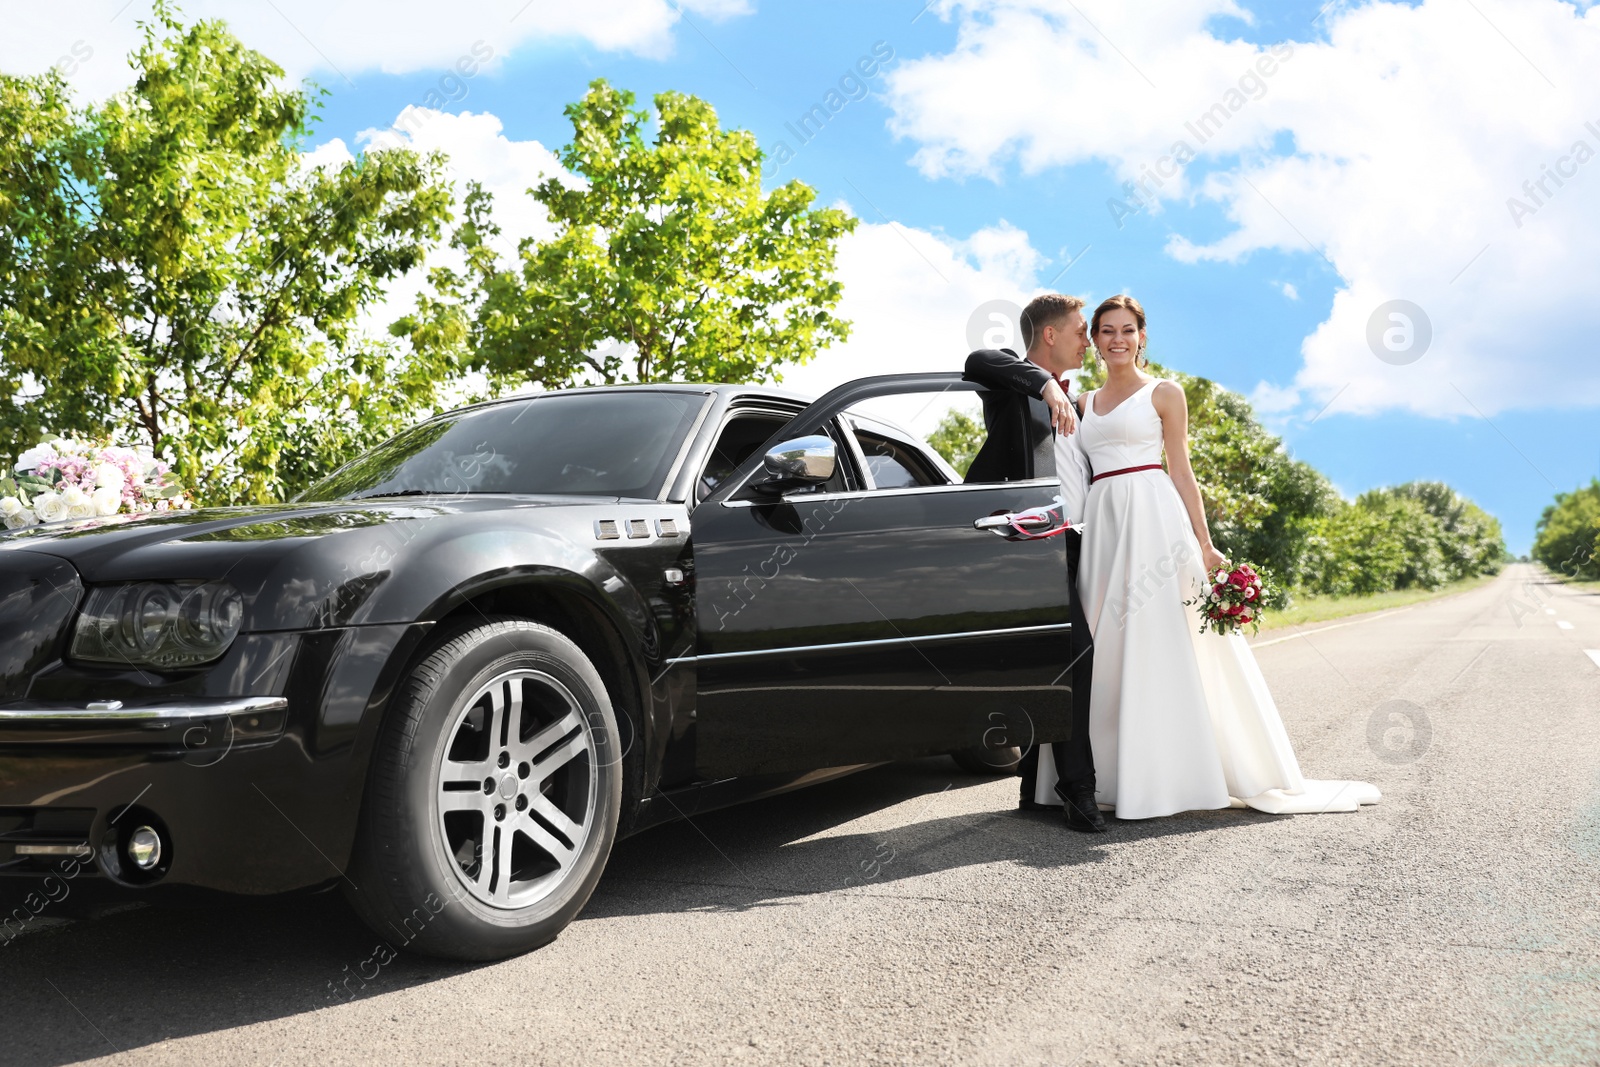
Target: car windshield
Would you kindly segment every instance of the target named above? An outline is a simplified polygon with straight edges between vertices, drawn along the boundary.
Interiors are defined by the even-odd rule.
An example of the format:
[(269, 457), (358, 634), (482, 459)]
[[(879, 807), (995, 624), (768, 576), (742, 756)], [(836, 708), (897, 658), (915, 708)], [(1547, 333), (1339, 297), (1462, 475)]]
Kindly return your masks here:
[(410, 428), (343, 467), (301, 493), (295, 500), (309, 502), (397, 495), (488, 493), (656, 497), (706, 397), (696, 393), (639, 389), (596, 393), (550, 393), (515, 402), (448, 414)]

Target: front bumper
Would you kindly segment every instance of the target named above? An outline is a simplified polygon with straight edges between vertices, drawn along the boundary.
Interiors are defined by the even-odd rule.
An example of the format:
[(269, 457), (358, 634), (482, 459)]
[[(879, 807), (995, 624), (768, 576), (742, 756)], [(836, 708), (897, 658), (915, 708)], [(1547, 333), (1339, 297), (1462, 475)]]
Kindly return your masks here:
[[(36, 677), (26, 696), (0, 702), (0, 875), (34, 877), (67, 873), (138, 887), (184, 885), (252, 895), (280, 893), (331, 882), (342, 874), (354, 839), (372, 741), (398, 672), (428, 627), (418, 624), (241, 636), (237, 656), (190, 678), (92, 670), (61, 665)], [(126, 846), (125, 834), (140, 824), (155, 827), (166, 837), (162, 867), (151, 876), (107, 862), (106, 850)], [(237, 695), (252, 677), (264, 686), (253, 695)]]
[[(198, 885), (240, 893), (280, 892), (335, 877), (340, 872), (313, 843), (320, 827), (305, 816), (308, 779), (304, 748), (288, 733), (289, 701), (283, 696), (183, 700), (123, 707), (113, 700), (88, 706), (57, 701), (0, 705), (0, 875), (103, 877), (131, 888), (162, 883)], [(125, 851), (129, 834), (139, 826), (154, 826), (163, 837), (162, 865), (148, 873), (128, 864)]]

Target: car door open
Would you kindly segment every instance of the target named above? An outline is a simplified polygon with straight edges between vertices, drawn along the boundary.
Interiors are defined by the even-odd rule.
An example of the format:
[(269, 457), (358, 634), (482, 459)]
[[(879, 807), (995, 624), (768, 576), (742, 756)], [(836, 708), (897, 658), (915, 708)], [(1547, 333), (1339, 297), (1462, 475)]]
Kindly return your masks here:
[[(866, 378), (834, 390), (792, 421), (721, 483), (694, 514), (696, 601), (699, 619), (695, 765), (702, 778), (784, 772), (906, 758), (976, 747), (1066, 739), (1070, 730), (1069, 591), (1063, 539), (1033, 535), (1044, 526), (1023, 513), (1048, 510), (1058, 493), (1054, 478), (966, 484), (924, 446), (889, 431), (853, 433), (847, 411), (867, 399), (931, 392), (968, 393), (977, 388), (953, 373)], [(778, 444), (819, 431), (839, 446), (835, 461), (851, 466), (853, 485), (762, 491), (763, 454)], [(989, 519), (1016, 515), (996, 534)]]

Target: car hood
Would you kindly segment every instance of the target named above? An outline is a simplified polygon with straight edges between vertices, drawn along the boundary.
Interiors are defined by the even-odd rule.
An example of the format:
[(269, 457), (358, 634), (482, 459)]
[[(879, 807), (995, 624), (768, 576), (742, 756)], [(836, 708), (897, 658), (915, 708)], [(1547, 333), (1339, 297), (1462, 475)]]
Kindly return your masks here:
[(167, 556), (172, 549), (183, 550), (185, 557), (197, 559), (234, 549), (257, 550), (393, 523), (517, 509), (584, 506), (615, 506), (618, 497), (546, 497), (488, 494), (481, 496), (441, 496), (201, 508), (189, 510), (116, 515), (33, 526), (0, 535), (0, 553), (17, 550), (45, 553), (69, 560), (91, 582), (113, 561), (125, 561), (131, 556)]

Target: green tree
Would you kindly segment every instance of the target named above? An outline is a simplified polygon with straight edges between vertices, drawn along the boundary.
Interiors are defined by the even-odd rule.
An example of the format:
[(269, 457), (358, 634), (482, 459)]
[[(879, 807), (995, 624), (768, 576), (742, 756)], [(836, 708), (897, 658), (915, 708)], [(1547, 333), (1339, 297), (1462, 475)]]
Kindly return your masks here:
[(0, 79), (0, 301), (0, 446), (14, 454), (36, 442), (41, 431), (105, 433), (150, 445), (206, 503), (273, 500), (412, 418), (454, 371), (444, 350), (413, 353), (394, 340), (363, 338), (356, 321), (381, 297), (383, 284), (420, 264), (450, 216), (450, 191), (440, 178), (443, 160), (400, 150), (368, 154), (342, 167), (308, 170), (300, 156), (315, 109), (309, 92), (279, 88), (284, 72), (214, 21), (184, 26), (160, 4), (131, 60), (139, 75), (133, 87), (96, 106), (74, 107), (58, 74)]
[(986, 438), (986, 430), (980, 422), (969, 415), (957, 409), (950, 409), (926, 440), (963, 478)]
[(855, 220), (837, 209), (812, 207), (815, 191), (796, 180), (766, 193), (761, 188), (762, 152), (750, 132), (722, 129), (711, 105), (695, 97), (668, 91), (654, 97), (655, 115), (633, 108), (634, 96), (597, 79), (582, 100), (566, 108), (574, 136), (559, 157), (581, 186), (549, 176), (530, 191), (557, 228), (552, 239), (522, 241), (515, 264), (503, 265), (488, 243), (497, 236), (482, 189), (470, 192), (467, 219), (453, 240), (467, 256), (467, 272), (434, 271), (436, 294), (421, 301), (417, 313), (395, 327), (420, 348), (468, 345), (474, 361), (498, 386), (527, 382), (558, 389), (579, 380), (601, 383), (672, 380), (778, 381), (780, 364), (802, 362), (848, 333), (848, 323), (833, 315), (843, 290), (833, 275), (838, 238), (854, 229)]
[(1552, 571), (1572, 577), (1587, 579), (1600, 578), (1600, 479), (1593, 479), (1590, 484), (1568, 493), (1558, 493), (1555, 502), (1544, 510), (1538, 523), (1531, 556)]
[(1362, 498), (1415, 501), (1435, 522), (1434, 533), (1445, 582), (1496, 572), (1504, 561), (1506, 553), (1500, 522), (1443, 483), (1419, 481), (1388, 489), (1376, 490)]
[(1342, 504), (1333, 514), (1313, 520), (1309, 526), (1302, 587), (1308, 592), (1331, 595), (1368, 595), (1395, 589), (1408, 565), (1406, 543), (1397, 533), (1393, 513), (1357, 504)]

